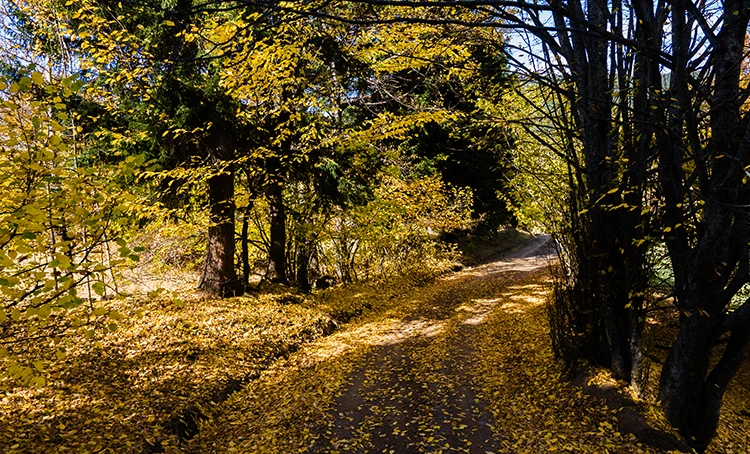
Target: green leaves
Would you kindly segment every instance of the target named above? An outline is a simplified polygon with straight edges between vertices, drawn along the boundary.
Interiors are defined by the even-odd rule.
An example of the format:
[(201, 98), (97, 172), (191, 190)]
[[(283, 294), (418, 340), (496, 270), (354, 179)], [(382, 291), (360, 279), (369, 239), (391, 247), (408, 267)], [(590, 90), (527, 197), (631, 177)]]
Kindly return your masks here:
[(91, 285), (91, 286), (94, 291), (98, 295), (102, 296), (105, 292), (105, 286), (103, 282), (96, 282)]

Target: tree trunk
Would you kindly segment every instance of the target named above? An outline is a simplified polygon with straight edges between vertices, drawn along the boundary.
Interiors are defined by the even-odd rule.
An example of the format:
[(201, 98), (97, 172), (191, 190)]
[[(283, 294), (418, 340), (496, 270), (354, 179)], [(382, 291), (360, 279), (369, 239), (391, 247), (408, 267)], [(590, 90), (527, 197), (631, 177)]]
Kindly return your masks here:
[(726, 389), (731, 380), (738, 370), (747, 356), (750, 345), (750, 333), (745, 328), (732, 333), (722, 358), (709, 375), (703, 386), (701, 408), (696, 426), (698, 429), (694, 435), (703, 450), (714, 436), (718, 425), (723, 396)]
[(249, 284), (250, 269), (249, 256), (248, 234), (249, 226), (249, 207), (243, 215), (241, 231), (241, 257), (243, 276), (242, 281), (246, 289)]
[(746, 357), (750, 346), (750, 332), (744, 326), (732, 332), (722, 357), (709, 374), (710, 359), (713, 348), (720, 333), (716, 328), (720, 321), (698, 312), (694, 312), (683, 316), (677, 339), (670, 352), (662, 370), (660, 381), (659, 396), (668, 421), (679, 430), (691, 447), (700, 452), (704, 452), (715, 434), (718, 424), (723, 396), (728, 385)]
[(310, 249), (309, 245), (302, 241), (297, 245), (296, 262), (296, 282), (300, 289), (306, 292), (310, 292), (311, 286), (309, 277)]
[(631, 330), (629, 342), (631, 363), (630, 372), (630, 385), (636, 395), (640, 397), (644, 394), (644, 386), (647, 376), (648, 369), (644, 369), (644, 360), (642, 340), (644, 317), (642, 301), (639, 305), (632, 307), (629, 311), (630, 328)]
[(269, 265), (267, 277), (271, 282), (286, 284), (288, 283), (286, 272), (286, 217), (285, 208), (283, 200), (283, 186), (280, 182), (270, 183), (268, 190), (269, 205), (270, 243), (268, 252), (269, 258)]
[[(615, 58), (607, 38), (590, 33), (590, 29), (608, 30), (610, 20), (618, 15), (620, 8), (614, 6), (609, 11), (606, 3), (574, 1), (568, 2), (551, 1), (552, 17), (558, 30), (559, 49), (570, 66), (568, 77), (573, 89), (562, 94), (569, 99), (570, 118), (561, 117), (562, 125), (571, 120), (566, 157), (578, 166), (571, 177), (570, 226), (566, 232), (570, 264), (570, 278), (558, 285), (569, 288), (559, 288), (551, 315), (556, 352), (573, 368), (580, 358), (611, 368), (614, 375), (625, 380), (639, 381), (641, 372), (641, 341), (642, 294), (648, 274), (645, 264), (645, 248), (635, 241), (643, 238), (643, 224), (640, 206), (644, 187), (642, 167), (651, 148), (635, 146), (641, 131), (632, 131), (643, 123), (632, 121), (631, 101), (625, 99), (631, 68), (624, 53)], [(650, 87), (646, 85), (639, 92), (646, 101)], [(624, 29), (620, 16), (617, 28)], [(624, 126), (612, 127), (617, 122)]]
[[(747, 280), (748, 259), (747, 250), (749, 238), (747, 206), (749, 194), (742, 180), (748, 164), (748, 118), (741, 108), (743, 90), (740, 83), (745, 40), (750, 13), (739, 0), (729, 0), (723, 4), (725, 18), (710, 55), (714, 77), (696, 91), (690, 66), (691, 29), (686, 22), (687, 3), (682, 0), (673, 3), (675, 62), (670, 81), (670, 99), (675, 100), (667, 118), (672, 124), (669, 136), (661, 137), (659, 179), (666, 204), (665, 225), (673, 228), (666, 240), (675, 277), (675, 299), (681, 315), (678, 337), (671, 349), (660, 378), (660, 397), (667, 418), (697, 451), (704, 452), (717, 430), (723, 393), (746, 356), (750, 337), (747, 328), (748, 320), (739, 315), (741, 308), (733, 312), (728, 311), (731, 300)], [(697, 140), (686, 141), (705, 112), (695, 104), (695, 93), (711, 92), (708, 141), (704, 144)], [(710, 370), (711, 354), (719, 336), (731, 331), (727, 346), (715, 367)], [(682, 207), (688, 194), (699, 193), (704, 202), (697, 214), (685, 212)], [(692, 216), (697, 219), (695, 229), (687, 230), (681, 225)], [(687, 168), (695, 168), (697, 176), (692, 179), (684, 174)], [(693, 152), (693, 163), (686, 167), (686, 152)], [(728, 319), (742, 319), (728, 325)]]
[(199, 288), (209, 293), (223, 297), (240, 296), (244, 290), (244, 286), (236, 274), (235, 267), (235, 227), (234, 182), (233, 173), (229, 170), (224, 170), (208, 178), (211, 225), (208, 230), (208, 238), (206, 252), (206, 259), (202, 275), (200, 279)]

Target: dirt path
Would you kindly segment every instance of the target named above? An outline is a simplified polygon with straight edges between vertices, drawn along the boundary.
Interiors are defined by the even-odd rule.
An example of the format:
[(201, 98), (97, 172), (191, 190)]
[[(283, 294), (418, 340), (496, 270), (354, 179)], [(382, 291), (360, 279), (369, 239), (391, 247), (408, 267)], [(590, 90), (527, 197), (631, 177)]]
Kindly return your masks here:
[(493, 310), (496, 302), (487, 290), (515, 283), (525, 275), (548, 264), (548, 237), (539, 237), (499, 260), (465, 270), (447, 278), (431, 292), (427, 292), (403, 319), (404, 333), (393, 333), (392, 339), (376, 347), (364, 357), (353, 375), (350, 386), (336, 400), (331, 424), (319, 433), (315, 444), (307, 452), (405, 453), (445, 451), (475, 453), (497, 452), (500, 448), (499, 438), (503, 437), (503, 430), (488, 410), (472, 365), (478, 363), (476, 342), (480, 337), (477, 332), (484, 317)]
[(218, 409), (215, 417), (204, 425), (199, 436), (188, 447), (188, 452), (293, 453), (508, 453), (564, 451), (573, 452), (655, 452), (618, 431), (616, 417), (605, 404), (560, 381), (560, 367), (553, 358), (549, 342), (545, 303), (549, 288), (548, 264), (551, 250), (548, 237), (538, 237), (494, 261), (457, 272), (422, 287), (399, 290), (392, 294), (392, 307), (355, 322), (293, 355), (288, 362), (270, 370)]

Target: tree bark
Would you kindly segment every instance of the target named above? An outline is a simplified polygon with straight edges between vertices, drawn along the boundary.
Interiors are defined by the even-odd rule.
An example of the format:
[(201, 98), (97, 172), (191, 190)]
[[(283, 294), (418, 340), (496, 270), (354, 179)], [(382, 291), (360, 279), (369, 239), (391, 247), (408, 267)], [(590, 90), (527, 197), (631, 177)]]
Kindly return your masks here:
[(309, 245), (302, 241), (297, 245), (296, 262), (296, 282), (300, 289), (306, 292), (310, 292), (311, 286), (309, 276), (310, 250)]
[[(638, 129), (645, 123), (632, 121), (632, 109), (625, 99), (631, 67), (624, 58), (609, 60), (611, 44), (602, 36), (591, 33), (591, 29), (607, 30), (609, 18), (620, 11), (608, 11), (605, 3), (589, 2), (585, 6), (578, 0), (573, 0), (564, 7), (562, 2), (552, 0), (553, 18), (558, 29), (563, 30), (557, 37), (559, 49), (571, 69), (567, 76), (575, 88), (569, 92), (561, 90), (568, 99), (572, 123), (569, 131), (571, 144), (580, 141), (580, 150), (572, 144), (566, 155), (569, 162), (577, 164), (571, 182), (570, 228), (567, 232), (571, 262), (571, 284), (573, 288), (555, 293), (561, 298), (559, 314), (569, 314), (570, 320), (552, 321), (560, 326), (563, 337), (573, 334), (573, 338), (561, 342), (573, 348), (561, 355), (571, 365), (581, 358), (609, 367), (618, 378), (638, 382), (642, 371), (641, 336), (643, 309), (642, 296), (649, 277), (645, 257), (646, 247), (636, 241), (644, 237), (644, 226), (641, 206), (645, 180), (643, 170), (652, 150), (638, 142), (647, 142)], [(644, 103), (648, 102), (649, 86), (645, 85), (638, 91)], [(619, 111), (613, 95), (619, 90)], [(614, 122), (621, 122), (622, 128), (612, 126)], [(639, 70), (644, 73), (649, 69), (642, 65)], [(621, 84), (614, 83), (618, 76)], [(570, 348), (555, 348), (560, 351)]]
[(268, 188), (269, 208), (270, 242), (268, 254), (269, 258), (269, 265), (267, 279), (274, 283), (288, 284), (286, 269), (286, 215), (283, 197), (283, 185), (279, 182), (272, 182)]
[(242, 281), (246, 289), (249, 284), (249, 277), (251, 273), (250, 269), (249, 256), (248, 232), (249, 228), (249, 207), (243, 215), (241, 231), (241, 257), (243, 276)]
[(210, 211), (210, 223), (206, 251), (206, 260), (199, 284), (199, 288), (209, 293), (223, 297), (240, 296), (244, 290), (244, 286), (236, 274), (235, 267), (235, 228), (234, 179), (232, 170), (224, 169), (208, 179)]
[[(665, 216), (666, 226), (676, 226), (666, 238), (675, 277), (675, 301), (682, 314), (677, 339), (670, 352), (660, 378), (660, 398), (669, 422), (678, 429), (694, 449), (703, 453), (716, 433), (724, 391), (746, 356), (750, 339), (746, 324), (750, 322), (742, 308), (729, 313), (729, 304), (743, 283), (748, 282), (748, 244), (750, 240), (750, 216), (746, 208), (750, 202), (750, 193), (742, 181), (749, 161), (748, 115), (741, 112), (742, 90), (740, 82), (745, 41), (750, 14), (741, 0), (727, 0), (723, 5), (724, 21), (715, 37), (710, 58), (715, 76), (704, 88), (711, 94), (709, 117), (710, 136), (705, 143), (685, 141), (684, 136), (704, 113), (693, 106), (696, 90), (688, 88), (689, 69), (688, 52), (691, 36), (684, 19), (689, 2), (678, 0), (673, 3), (674, 29), (675, 61), (670, 90), (674, 105), (669, 111), (670, 135), (661, 139), (659, 177), (666, 204)], [(689, 233), (682, 225), (688, 216), (681, 207), (688, 193), (700, 193), (703, 204), (696, 228)], [(718, 337), (730, 332), (728, 345), (716, 366), (710, 370), (711, 355)], [(684, 175), (687, 152), (692, 154), (698, 176), (694, 184)]]
[(680, 432), (697, 452), (704, 452), (717, 431), (722, 400), (728, 385), (746, 357), (750, 343), (750, 332), (742, 328), (731, 333), (726, 349), (716, 366), (708, 373), (711, 352), (716, 340), (715, 320), (696, 314), (683, 319), (677, 340), (672, 348), (662, 371), (659, 396), (667, 418)]

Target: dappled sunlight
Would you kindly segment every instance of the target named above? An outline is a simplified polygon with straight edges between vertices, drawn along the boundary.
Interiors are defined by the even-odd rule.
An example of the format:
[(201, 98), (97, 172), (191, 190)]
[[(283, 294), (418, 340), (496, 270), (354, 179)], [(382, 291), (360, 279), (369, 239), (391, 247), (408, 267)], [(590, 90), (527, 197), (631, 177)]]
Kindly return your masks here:
[(485, 299), (476, 299), (471, 301), (471, 303), (463, 304), (454, 309), (458, 312), (462, 311), (474, 313), (482, 312), (486, 312), (490, 307), (494, 305), (502, 299), (500, 298), (489, 298)]
[(519, 303), (516, 303), (521, 306), (529, 306), (533, 307), (545, 304), (545, 299), (533, 294), (524, 295), (525, 294), (513, 295), (508, 298)]
[(486, 314), (479, 314), (477, 315), (466, 319), (461, 323), (468, 325), (477, 325), (481, 323), (485, 320), (486, 316)]
[[(170, 453), (181, 448), (175, 434), (164, 430), (165, 424), (189, 408), (219, 399), (218, 410), (200, 407), (222, 419), (208, 422), (191, 452), (229, 452), (230, 445), (214, 446), (217, 440), (233, 440), (240, 452), (292, 452), (311, 441), (309, 428), (331, 417), (327, 412), (336, 397), (351, 385), (355, 371), (365, 357), (381, 365), (381, 356), (427, 348), (431, 356), (422, 365), (435, 390), (447, 386), (438, 375), (456, 366), (445, 348), (457, 336), (465, 336), (487, 323), (495, 308), (510, 304), (530, 305), (545, 286), (517, 285), (530, 274), (522, 270), (542, 270), (542, 265), (521, 257), (495, 266), (500, 274), (485, 274), (492, 266), (478, 267), (474, 277), (464, 272), (461, 280), (438, 279), (431, 283), (407, 286), (400, 282), (326, 292), (318, 302), (288, 292), (263, 294), (223, 300), (190, 299), (185, 301), (170, 299), (167, 294), (144, 300), (112, 301), (110, 305), (124, 315), (115, 333), (106, 333), (106, 325), (96, 329), (92, 339), (67, 346), (67, 372), (54, 368), (49, 375), (56, 389), (66, 390), (53, 396), (46, 389), (9, 393), (2, 397), (2, 407), (24, 409), (0, 418), (10, 437), (24, 437), (35, 444), (61, 436), (67, 445), (76, 446), (76, 429), (87, 426), (101, 445), (123, 447), (123, 452), (140, 451), (144, 441), (125, 449), (122, 440), (156, 440)], [(392, 366), (394, 377), (422, 360), (414, 357)], [(22, 420), (38, 422), (34, 431), (22, 429)], [(532, 295), (528, 300), (516, 296), (525, 293)], [(44, 412), (55, 411), (55, 418)], [(67, 421), (62, 429), (60, 417)]]
[(360, 326), (325, 337), (316, 342), (310, 347), (309, 352), (310, 359), (314, 362), (325, 361), (350, 352), (355, 349), (376, 345), (383, 342), (383, 339), (387, 338), (390, 333), (394, 332), (401, 321), (390, 318), (364, 324)]
[(429, 320), (403, 320), (392, 318), (387, 318), (362, 324), (351, 329), (333, 334), (317, 341), (309, 347), (309, 355), (313, 362), (327, 361), (341, 355), (346, 354), (358, 349), (365, 349), (375, 346), (384, 346), (397, 344), (416, 337), (432, 337), (442, 334), (445, 328), (444, 322)]
[(489, 278), (496, 277), (503, 274), (511, 272), (532, 272), (548, 265), (548, 262), (537, 257), (522, 258), (505, 261), (496, 262), (467, 269), (445, 277), (440, 280), (449, 281), (461, 280), (469, 278)]
[(499, 261), (480, 267), (479, 271), (485, 275), (490, 275), (511, 272), (528, 272), (535, 271), (543, 267), (548, 266), (549, 262), (547, 260), (540, 257), (529, 257), (525, 258), (519, 258), (507, 261)]
[(443, 331), (444, 324), (440, 322), (433, 322), (425, 320), (414, 320), (401, 324), (383, 335), (375, 342), (379, 345), (390, 345), (402, 342), (410, 338), (419, 336), (432, 337), (439, 334)]
[(617, 430), (614, 414), (604, 405), (560, 380), (559, 365), (555, 362), (550, 345), (547, 322), (543, 309), (549, 287), (544, 285), (547, 276), (541, 273), (532, 275), (520, 285), (508, 286), (502, 293), (495, 310), (491, 311), (483, 324), (476, 342), (478, 363), (477, 368), (482, 388), (486, 395), (491, 395), (489, 406), (496, 419), (502, 422), (502, 429), (506, 435), (501, 441), (502, 447), (494, 452), (577, 452), (588, 453), (611, 452), (654, 452), (641, 449)]
[(470, 325), (477, 325), (483, 322), (487, 315), (492, 309), (501, 299), (499, 298), (486, 298), (484, 299), (478, 299), (472, 300), (471, 304), (465, 304), (460, 306), (457, 310), (468, 312), (472, 315), (465, 319), (460, 323)]
[(549, 286), (545, 286), (537, 284), (528, 284), (526, 285), (518, 285), (509, 287), (509, 290), (518, 291), (522, 292), (526, 295), (546, 295)]
[(552, 251), (545, 244), (549, 241), (548, 237), (542, 236), (535, 240), (530, 241), (527, 245), (511, 253), (508, 259), (495, 261), (490, 263), (469, 268), (443, 278), (444, 281), (452, 281), (470, 278), (491, 278), (500, 276), (507, 273), (520, 272), (532, 272), (537, 271), (551, 264), (554, 259)]
[(507, 313), (514, 314), (518, 314), (527, 312), (523, 305), (516, 303), (509, 302), (501, 305), (499, 309)]
[[(525, 291), (540, 292), (544, 285), (521, 289), (518, 283), (543, 271), (545, 262), (519, 258), (500, 265), (496, 269), (515, 270), (535, 270), (531, 273), (511, 271), (486, 276), (486, 266), (473, 277), (465, 271), (454, 273), (458, 278), (441, 278), (428, 285), (400, 289), (398, 296), (387, 290), (377, 291), (359, 300), (376, 307), (386, 301), (383, 312), (351, 321), (343, 329), (313, 342), (281, 363), (272, 366), (244, 390), (231, 398), (222, 408), (220, 420), (211, 422), (191, 445), (195, 453), (235, 450), (239, 452), (297, 452), (316, 444), (315, 438), (322, 436), (326, 442), (308, 452), (327, 452), (333, 445), (345, 452), (350, 448), (356, 452), (381, 452), (371, 446), (370, 430), (387, 430), (383, 437), (402, 437), (413, 423), (391, 431), (390, 424), (371, 419), (409, 414), (412, 405), (426, 392), (444, 392), (453, 395), (452, 389), (465, 388), (462, 381), (447, 381), (444, 374), (466, 369), (472, 360), (464, 360), (462, 355), (472, 355), (473, 336), (486, 325), (499, 305), (530, 303), (511, 300), (509, 296)], [(341, 424), (354, 424), (348, 418), (362, 418), (360, 431), (335, 436), (331, 433), (312, 435), (310, 427), (318, 427), (325, 431), (336, 431), (334, 420), (344, 418)], [(331, 408), (344, 394), (359, 411), (343, 418)], [(354, 390), (372, 387), (374, 401), (366, 408)], [(461, 432), (471, 425), (457, 421), (449, 430)], [(421, 451), (404, 447), (394, 452), (416, 452)], [(234, 440), (234, 444), (217, 444), (217, 440)], [(435, 433), (434, 424), (420, 430)], [(338, 298), (351, 301), (356, 299), (345, 294)], [(417, 435), (424, 443), (430, 437)], [(392, 381), (391, 385), (382, 385), (382, 380)], [(466, 409), (454, 414), (459, 419)], [(456, 346), (457, 338), (466, 340)]]

